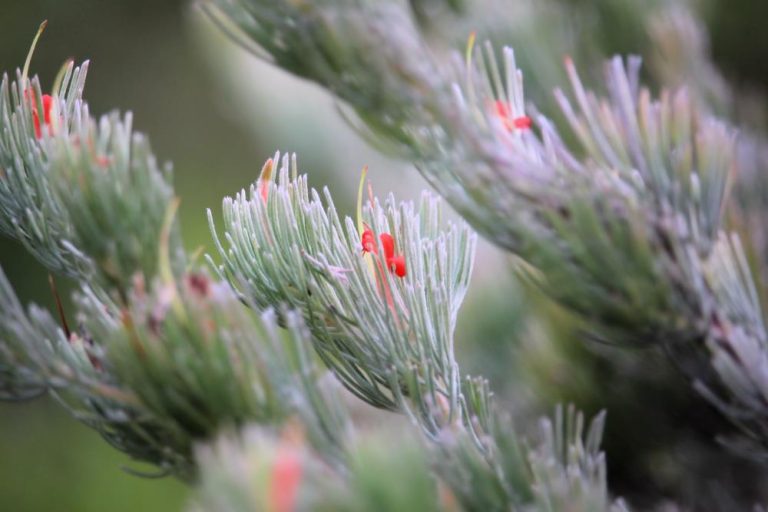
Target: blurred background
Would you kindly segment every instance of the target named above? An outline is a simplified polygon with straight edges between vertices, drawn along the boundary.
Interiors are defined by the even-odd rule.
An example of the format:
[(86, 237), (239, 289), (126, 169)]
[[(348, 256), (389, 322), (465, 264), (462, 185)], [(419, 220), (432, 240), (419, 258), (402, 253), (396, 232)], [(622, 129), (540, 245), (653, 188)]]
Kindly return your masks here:
[[(189, 0), (0, 0), (0, 70), (11, 72), (22, 65), (39, 22), (50, 20), (32, 61), (31, 72), (39, 74), (45, 90), (65, 59), (92, 60), (85, 96), (96, 114), (115, 109), (134, 111), (134, 127), (150, 136), (157, 158), (174, 162), (176, 190), (182, 200), (181, 219), (187, 248), (210, 247), (205, 208), (219, 208), (221, 198), (249, 185), (275, 150), (298, 152), (300, 166), (314, 186), (330, 186), (340, 210), (351, 213), (360, 169), (368, 164), (374, 188), (380, 196), (393, 190), (400, 198), (414, 198), (425, 185), (405, 162), (382, 156), (369, 147), (339, 118), (334, 101), (317, 87), (297, 80), (244, 53), (207, 22)], [(610, 412), (607, 444), (612, 478), (619, 492), (641, 493), (647, 490), (636, 483), (643, 473), (633, 459), (641, 451), (663, 475), (650, 484), (660, 494), (681, 494), (672, 457), (683, 449), (673, 439), (707, 439), (708, 433), (656, 432), (653, 415), (639, 422), (636, 409), (661, 396), (678, 415), (702, 413), (697, 407), (686, 408), (690, 398), (669, 396), (663, 384), (669, 377), (662, 368), (622, 395), (615, 369), (608, 369), (599, 356), (574, 342), (567, 318), (518, 284), (505, 258), (484, 244), (459, 329), (460, 359), (469, 372), (489, 375), (498, 393), (523, 410), (546, 409), (558, 401), (571, 400), (591, 412), (607, 406)], [(183, 485), (171, 479), (148, 480), (128, 475), (120, 468), (133, 464), (47, 398), (20, 404), (0, 404), (0, 511), (87, 511), (182, 510), (187, 491)], [(768, 32), (762, 27), (768, 16), (768, 1), (714, 0), (697, 5), (709, 32), (712, 54), (719, 69), (738, 90), (760, 96), (768, 87)], [(564, 0), (547, 3), (553, 10), (549, 31), (569, 33), (574, 44), (591, 46), (598, 53), (630, 52), (642, 55), (658, 51), (641, 17), (647, 14), (642, 0)], [(53, 304), (46, 273), (16, 244), (0, 237), (0, 263), (23, 300), (49, 306)], [(534, 42), (530, 56), (570, 52), (565, 43), (548, 41), (544, 34), (516, 34), (512, 39), (521, 54)], [(533, 69), (533, 83), (525, 86), (536, 98), (547, 95), (545, 73)], [(631, 432), (648, 429), (659, 434), (638, 447)], [(496, 4), (513, 10), (532, 3), (507, 0)], [(419, 11), (426, 26), (436, 14), (425, 7)], [(451, 37), (462, 42), (469, 31), (457, 30)], [(605, 393), (606, 380), (614, 387), (612, 394)], [(674, 422), (664, 421), (665, 429), (674, 428)]]

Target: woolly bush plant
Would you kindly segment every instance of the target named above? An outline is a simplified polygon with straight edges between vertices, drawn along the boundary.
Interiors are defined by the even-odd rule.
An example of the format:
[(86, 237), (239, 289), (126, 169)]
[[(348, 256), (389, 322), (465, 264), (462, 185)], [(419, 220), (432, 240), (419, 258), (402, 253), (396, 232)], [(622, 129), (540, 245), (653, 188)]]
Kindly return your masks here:
[[(190, 484), (195, 490), (189, 510), (522, 510), (593, 511), (666, 506), (701, 507), (703, 500), (685, 495), (707, 485), (697, 481), (642, 496), (630, 485), (628, 502), (612, 487), (601, 444), (606, 413), (589, 421), (572, 406), (561, 406), (534, 427), (520, 408), (495, 396), (485, 377), (468, 375), (457, 362), (455, 330), (471, 277), (478, 234), (512, 255), (519, 277), (568, 316), (579, 345), (557, 353), (596, 380), (610, 370), (624, 374), (624, 401), (606, 397), (608, 419), (631, 399), (639, 414), (658, 405), (643, 400), (653, 356), (677, 369), (674, 377), (658, 372), (670, 394), (691, 392), (683, 402), (714, 417), (724, 437), (700, 442), (698, 465), (711, 461), (749, 473), (748, 483), (713, 490), (713, 507), (752, 506), (761, 499), (768, 442), (768, 337), (763, 318), (762, 260), (748, 252), (765, 242), (744, 227), (760, 218), (762, 204), (744, 183), (759, 183), (766, 146), (758, 130), (741, 139), (730, 120), (730, 89), (706, 59), (706, 48), (691, 10), (654, 1), (648, 29), (659, 50), (651, 80), (681, 87), (653, 92), (642, 84), (639, 57), (614, 57), (605, 63), (602, 81), (578, 73), (577, 58), (592, 66), (599, 51), (584, 44), (556, 70), (553, 56), (531, 46), (536, 103), (525, 99), (522, 63), (529, 48), (477, 44), (475, 32), (458, 39), (430, 25), (436, 16), (483, 28), (494, 40), (523, 37), (507, 17), (494, 18), (494, 2), (424, 2), (203, 0), (200, 10), (236, 41), (277, 66), (323, 86), (341, 101), (348, 120), (371, 142), (412, 162), (431, 187), (416, 203), (377, 198), (361, 174), (357, 212), (338, 212), (329, 189), (311, 189), (295, 155), (273, 155), (251, 187), (224, 199), (221, 220), (208, 210), (213, 250), (202, 263), (184, 249), (170, 167), (158, 164), (144, 135), (134, 132), (131, 114), (92, 115), (83, 95), (89, 63), (66, 62), (50, 92), (24, 69), (3, 77), (0, 87), (0, 232), (19, 241), (52, 275), (76, 281), (77, 327), (34, 305), (24, 308), (0, 270), (0, 398), (25, 401), (46, 392), (121, 452)], [(559, 11), (521, 2), (518, 13), (543, 28)], [(373, 428), (358, 419), (375, 408), (404, 418), (394, 427)], [(509, 368), (536, 364), (524, 347)], [(548, 97), (542, 89), (560, 80), (569, 87)], [(613, 347), (605, 352), (578, 352), (597, 341)], [(447, 221), (443, 199), (464, 219)]]

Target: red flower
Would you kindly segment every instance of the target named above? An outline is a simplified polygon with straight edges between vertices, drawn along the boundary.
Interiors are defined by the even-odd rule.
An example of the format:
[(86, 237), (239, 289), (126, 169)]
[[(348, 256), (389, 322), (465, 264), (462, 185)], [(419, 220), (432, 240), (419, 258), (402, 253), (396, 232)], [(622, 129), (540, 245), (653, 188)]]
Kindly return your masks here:
[(406, 276), (406, 271), (405, 260), (403, 255), (397, 255), (387, 260), (390, 271), (394, 272), (397, 276), (401, 278)]
[(301, 459), (296, 451), (290, 447), (281, 447), (278, 451), (271, 473), (269, 498), (270, 508), (273, 512), (291, 512), (295, 510), (302, 473)]
[(269, 182), (267, 181), (263, 181), (263, 180), (259, 182), (258, 187), (259, 193), (262, 198), (263, 201), (266, 205), (266, 203), (268, 199), (269, 187)]
[[(35, 133), (37, 139), (42, 138), (42, 132), (40, 118), (36, 103), (33, 95), (31, 89), (27, 89), (26, 95), (32, 105), (31, 108)], [(51, 120), (51, 109), (53, 105), (53, 96), (44, 93), (41, 98), (43, 107), (43, 123), (49, 127), (49, 133), (53, 133), (50, 126)]]
[[(404, 277), (406, 274), (405, 260), (403, 255), (395, 255), (395, 242), (393, 237), (388, 233), (382, 233), (379, 238), (384, 254), (384, 260), (388, 268), (399, 277)], [(375, 241), (375, 237), (373, 232), (370, 228), (366, 228), (363, 232), (361, 237), (362, 249), (364, 253), (378, 254), (378, 249)]]
[(513, 121), (514, 127), (520, 129), (529, 129), (532, 123), (531, 119), (527, 116), (521, 116), (514, 119)]
[(367, 228), (363, 231), (361, 239), (362, 245), (362, 249), (364, 253), (377, 253), (377, 246), (375, 242), (375, 237), (372, 230)]
[(96, 157), (96, 162), (100, 167), (104, 168), (108, 168), (111, 162), (111, 159), (106, 156), (100, 155)]
[(265, 163), (261, 171), (260, 176), (258, 182), (258, 192), (262, 198), (265, 205), (268, 199), (269, 191), (269, 184), (271, 177), (273, 169), (273, 161), (270, 157)]
[(391, 235), (387, 233), (380, 234), (381, 245), (384, 251), (385, 258), (388, 262), (394, 255), (394, 239)]
[(501, 100), (496, 100), (495, 104), (497, 115), (504, 120), (508, 120), (509, 116), (509, 110), (506, 103)]
[(511, 119), (510, 116), (510, 112), (507, 104), (501, 100), (497, 100), (495, 103), (496, 112), (503, 122), (508, 131), (513, 131), (514, 129), (523, 130), (529, 129), (531, 127), (532, 121), (529, 117), (524, 115)]

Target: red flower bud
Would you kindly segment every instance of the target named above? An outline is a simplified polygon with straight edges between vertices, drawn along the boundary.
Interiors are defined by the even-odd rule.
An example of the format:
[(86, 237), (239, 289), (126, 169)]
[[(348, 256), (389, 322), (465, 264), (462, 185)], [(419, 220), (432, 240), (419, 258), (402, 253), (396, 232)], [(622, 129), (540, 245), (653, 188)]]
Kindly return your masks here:
[(395, 248), (394, 238), (390, 234), (386, 233), (382, 233), (380, 236), (381, 245), (383, 249), (385, 258), (387, 260), (391, 259), (394, 255), (394, 246)]
[(389, 269), (396, 275), (401, 278), (406, 276), (406, 268), (405, 259), (403, 255), (398, 255), (391, 258), (387, 261)]
[(270, 157), (265, 163), (261, 171), (257, 186), (259, 195), (260, 195), (265, 205), (268, 201), (269, 189), (269, 184), (271, 177), (273, 169), (273, 161)]
[(507, 104), (501, 100), (497, 100), (495, 103), (496, 113), (502, 121), (507, 130), (511, 132), (515, 129), (524, 130), (531, 128), (532, 121), (529, 117), (524, 115), (511, 119), (510, 116), (510, 112)]
[[(26, 98), (30, 101), (34, 127), (36, 138), (42, 138), (42, 133), (40, 117), (34, 97), (31, 89), (26, 89), (25, 94)], [(50, 128), (51, 118), (51, 109), (53, 105), (53, 96), (44, 93), (41, 98), (43, 107), (43, 123), (49, 126), (49, 133), (53, 133)]]
[(514, 119), (513, 123), (516, 129), (529, 129), (532, 123), (531, 119), (527, 116), (522, 116), (515, 119)]
[(362, 245), (362, 249), (364, 253), (377, 253), (377, 247), (375, 241), (375, 237), (372, 230), (370, 228), (366, 228), (363, 232), (361, 238)]
[(277, 512), (291, 512), (295, 510), (303, 471), (300, 457), (296, 451), (288, 447), (284, 447), (279, 450), (276, 459), (272, 468), (270, 486), (270, 510)]
[(261, 180), (258, 184), (258, 190), (259, 194), (261, 197), (263, 202), (266, 204), (268, 199), (269, 187), (269, 182), (267, 181)]
[[(400, 277), (404, 277), (406, 274), (405, 257), (401, 255), (395, 256), (395, 242), (393, 237), (388, 233), (382, 233), (379, 238), (384, 255), (383, 259), (386, 264), (388, 269)], [(367, 228), (362, 232), (361, 241), (363, 253), (367, 253), (378, 254), (378, 249), (375, 240), (374, 232), (369, 228)]]
[(503, 120), (508, 120), (509, 116), (509, 110), (506, 103), (501, 100), (496, 100), (495, 104), (497, 115)]

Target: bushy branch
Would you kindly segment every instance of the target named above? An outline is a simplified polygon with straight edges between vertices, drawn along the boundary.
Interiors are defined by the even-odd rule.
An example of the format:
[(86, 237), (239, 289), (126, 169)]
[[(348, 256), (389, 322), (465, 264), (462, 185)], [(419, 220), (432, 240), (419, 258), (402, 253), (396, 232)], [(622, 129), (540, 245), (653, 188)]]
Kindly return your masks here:
[(330, 462), (340, 459), (339, 450), (348, 429), (345, 413), (337, 403), (328, 399), (328, 383), (307, 352), (308, 341), (300, 317), (288, 312), (281, 315), (289, 330), (278, 329), (272, 311), (256, 318), (242, 305), (225, 283), (214, 283), (201, 274), (189, 274), (179, 286), (159, 286), (152, 294), (141, 289), (134, 290), (129, 307), (118, 318), (98, 309), (105, 307), (92, 296), (81, 296), (84, 330), (67, 338), (48, 315), (33, 307), (28, 315), (22, 311), (6, 280), (1, 280), (3, 315), (0, 325), (4, 398), (25, 398), (48, 390), (80, 420), (100, 432), (109, 443), (140, 461), (153, 463), (163, 471), (185, 479), (193, 479), (197, 470), (192, 451), (195, 442), (214, 436), (219, 430), (249, 423), (280, 424), (292, 417), (299, 418), (315, 448)]
[[(505, 49), (502, 69), (492, 48), (470, 52), (467, 64), (446, 67), (435, 59), (405, 12), (393, 3), (337, 2), (301, 3), (248, 0), (210, 0), (213, 12), (225, 16), (243, 37), (250, 38), (280, 66), (323, 85), (349, 104), (371, 131), (409, 156), (432, 185), (477, 229), (496, 244), (519, 255), (534, 267), (533, 276), (553, 298), (578, 314), (594, 337), (614, 342), (662, 346), (698, 388), (720, 388), (722, 410), (763, 444), (767, 443), (761, 427), (766, 409), (760, 366), (750, 362), (764, 359), (768, 350), (752, 276), (738, 242), (729, 243), (721, 225), (735, 162), (734, 130), (710, 116), (685, 91), (663, 92), (657, 100), (638, 83), (639, 60), (615, 58), (606, 64), (606, 97), (585, 89), (570, 59), (565, 59), (573, 100), (560, 90), (555, 95), (568, 130), (562, 130), (523, 99), (522, 77), (511, 50)], [(529, 116), (535, 129), (526, 129)]]
[(310, 438), (333, 461), (347, 430), (345, 413), (326, 399), (322, 376), (307, 348), (306, 333), (300, 318), (288, 310), (279, 315), (287, 330), (278, 330), (273, 312), (256, 318), (225, 284), (212, 282), (205, 274), (184, 269), (186, 259), (174, 215), (177, 204), (167, 171), (160, 170), (145, 138), (131, 131), (131, 117), (112, 114), (95, 121), (82, 97), (86, 67), (76, 68), (68, 62), (53, 96), (42, 95), (36, 78), (30, 81), (19, 72), (17, 83), (2, 79), (0, 103), (0, 164), (1, 229), (20, 240), (50, 271), (76, 278), (80, 290), (75, 299), (78, 310), (78, 328), (71, 332), (65, 322), (60, 326), (46, 313), (34, 307), (25, 313), (4, 276), (0, 276), (0, 387), (3, 399), (23, 399), (48, 391), (79, 419), (101, 433), (106, 440), (135, 459), (156, 465), (161, 472), (192, 480), (197, 470), (192, 451), (194, 443), (215, 435), (219, 429), (248, 423), (279, 424), (294, 416), (300, 419)]
[(88, 63), (79, 68), (70, 62), (63, 67), (61, 83), (52, 95), (42, 95), (36, 78), (29, 80), (18, 72), (16, 81), (10, 82), (5, 75), (0, 86), (0, 203), (3, 209), (0, 230), (22, 242), (50, 271), (78, 278), (95, 279), (100, 287), (123, 294), (128, 290), (134, 273), (139, 272), (149, 281), (157, 274), (162, 241), (177, 273), (183, 264), (184, 255), (175, 222), (169, 225), (167, 238), (160, 237), (166, 214), (172, 207), (173, 190), (170, 184), (170, 168), (160, 169), (145, 137), (132, 131), (130, 114), (123, 117), (114, 112), (97, 120), (90, 116), (88, 105), (82, 99)]
[[(514, 489), (501, 486), (488, 463), (460, 437), (446, 432), (439, 446), (427, 446), (408, 433), (386, 428), (358, 437), (348, 446), (348, 470), (340, 472), (328, 467), (304, 441), (300, 430), (289, 428), (280, 432), (251, 427), (238, 435), (228, 435), (200, 449), (203, 474), (190, 511), (221, 510), (240, 512), (279, 508), (281, 504), (290, 504), (290, 510), (386, 510), (497, 510), (536, 511), (567, 510), (576, 512), (599, 511), (618, 512), (628, 510), (621, 501), (612, 502), (607, 494), (604, 459), (598, 448), (602, 427), (602, 418), (595, 419), (585, 434), (583, 416), (570, 410), (557, 409), (554, 421), (542, 420), (541, 428), (533, 447), (521, 445), (510, 430), (505, 433), (506, 446), (501, 448), (507, 458), (504, 470), (518, 471)], [(437, 478), (430, 476), (430, 469), (434, 469)]]
[[(217, 234), (209, 211), (210, 224), (223, 262), (219, 271), (251, 302), (265, 308), (284, 303), (301, 311), (314, 337), (316, 349), (326, 364), (333, 369), (348, 389), (372, 405), (387, 409), (410, 409), (433, 435), (440, 427), (433, 423), (431, 408), (444, 406), (449, 422), (462, 416), (461, 384), (453, 352), (453, 333), (457, 314), (469, 280), (475, 237), (465, 226), (440, 227), (441, 214), (436, 198), (425, 195), (417, 208), (410, 204), (397, 204), (391, 196), (384, 206), (377, 201), (367, 205), (362, 222), (370, 229), (373, 242), (379, 245), (366, 257), (359, 230), (351, 218), (341, 220), (326, 189), (324, 204), (319, 193), (308, 188), (305, 176), (298, 177), (296, 165), (285, 156), (276, 183), (260, 183), (223, 202), (225, 247)], [(382, 234), (392, 235), (397, 251), (402, 253), (407, 270), (405, 277), (396, 277), (383, 258)]]
[[(303, 313), (310, 329), (317, 352), (351, 392), (372, 405), (405, 413), (425, 433), (436, 473), (443, 477), (463, 507), (469, 510), (500, 510), (527, 506), (537, 499), (574, 501), (578, 495), (584, 498), (585, 511), (600, 502), (599, 510), (608, 510), (611, 504), (597, 457), (593, 440), (586, 451), (575, 439), (581, 437), (581, 426), (575, 426), (566, 434), (573, 451), (556, 455), (553, 450), (563, 448), (557, 441), (537, 456), (522, 445), (510, 420), (502, 415), (483, 379), (462, 378), (452, 349), (455, 320), (471, 268), (474, 237), (461, 225), (441, 230), (437, 200), (426, 194), (417, 210), (407, 203), (398, 205), (391, 197), (383, 207), (374, 197), (364, 210), (360, 232), (350, 217), (341, 222), (327, 190), (324, 202), (315, 190), (308, 189), (305, 176), (299, 177), (296, 162), (285, 156), (276, 182), (268, 181), (274, 161), (268, 161), (260, 180), (234, 199), (226, 198), (223, 208), (226, 248), (217, 235), (212, 215), (208, 216), (223, 262), (218, 268), (221, 275), (229, 279), (246, 301), (262, 308), (285, 302)], [(391, 234), (405, 257), (407, 274), (396, 277), (382, 260), (386, 250), (381, 234)], [(545, 490), (534, 480), (538, 470), (543, 480), (550, 479)], [(560, 440), (560, 427), (545, 430)], [(581, 422), (571, 411), (568, 421)], [(554, 463), (561, 471), (547, 466)]]
[[(599, 448), (603, 415), (585, 429), (583, 416), (570, 409), (542, 422), (539, 440), (527, 445), (492, 396), (487, 381), (461, 374), (454, 352), (454, 328), (471, 273), (476, 237), (467, 225), (443, 223), (438, 199), (426, 193), (417, 205), (370, 197), (354, 219), (338, 215), (329, 192), (310, 189), (292, 158), (275, 155), (252, 188), (224, 201), (222, 236), (208, 214), (221, 264), (209, 257), (222, 282), (188, 266), (175, 216), (176, 204), (169, 169), (158, 166), (144, 136), (133, 133), (130, 115), (111, 114), (94, 120), (82, 98), (87, 66), (65, 65), (50, 97), (23, 73), (0, 82), (0, 231), (19, 240), (49, 270), (77, 280), (78, 329), (71, 331), (37, 308), (24, 309), (0, 272), (0, 399), (26, 399), (47, 391), (119, 450), (189, 482), (203, 476), (197, 506), (204, 509), (396, 510), (415, 505), (422, 510), (625, 510), (607, 491), (605, 459)], [(411, 159), (431, 184), (476, 229), (500, 247), (519, 256), (524, 274), (577, 316), (590, 336), (609, 342), (662, 348), (694, 386), (763, 449), (750, 454), (764, 457), (768, 450), (768, 343), (759, 291), (739, 238), (722, 227), (737, 152), (733, 129), (709, 115), (701, 99), (712, 91), (651, 93), (639, 84), (639, 59), (613, 59), (606, 64), (604, 96), (585, 87), (570, 58), (564, 61), (572, 95), (556, 90), (557, 123), (525, 101), (522, 76), (511, 48), (498, 55), (489, 43), (447, 63), (435, 57), (411, 16), (435, 8), (460, 9), (462, 2), (419, 2), (208, 0), (202, 4), (240, 42), (286, 69), (325, 86), (354, 110), (360, 131)], [(412, 442), (386, 431), (377, 437), (353, 437), (340, 393), (329, 388), (310, 348), (351, 393), (374, 407), (405, 414), (416, 428)], [(236, 433), (213, 445), (209, 441), (227, 431)]]
[[(51, 270), (64, 273), (80, 273), (80, 269), (89, 265), (88, 258), (71, 243), (69, 233), (72, 227), (68, 220), (67, 213), (50, 184), (47, 168), (49, 158), (46, 150), (51, 143), (51, 130), (40, 130), (41, 137), (37, 139), (33, 113), (34, 108), (40, 124), (39, 113), (44, 110), (39, 82), (36, 78), (28, 80), (18, 71), (16, 82), (11, 82), (5, 73), (0, 84), (0, 195), (3, 215), (0, 219), (0, 231), (19, 240), (40, 261)], [(59, 119), (57, 114), (65, 117), (73, 111), (75, 103), (81, 101), (88, 64), (77, 68), (71, 63), (66, 66), (66, 77), (56, 94), (62, 99), (50, 107), (55, 113), (53, 118), (59, 131), (67, 131), (70, 127)]]

